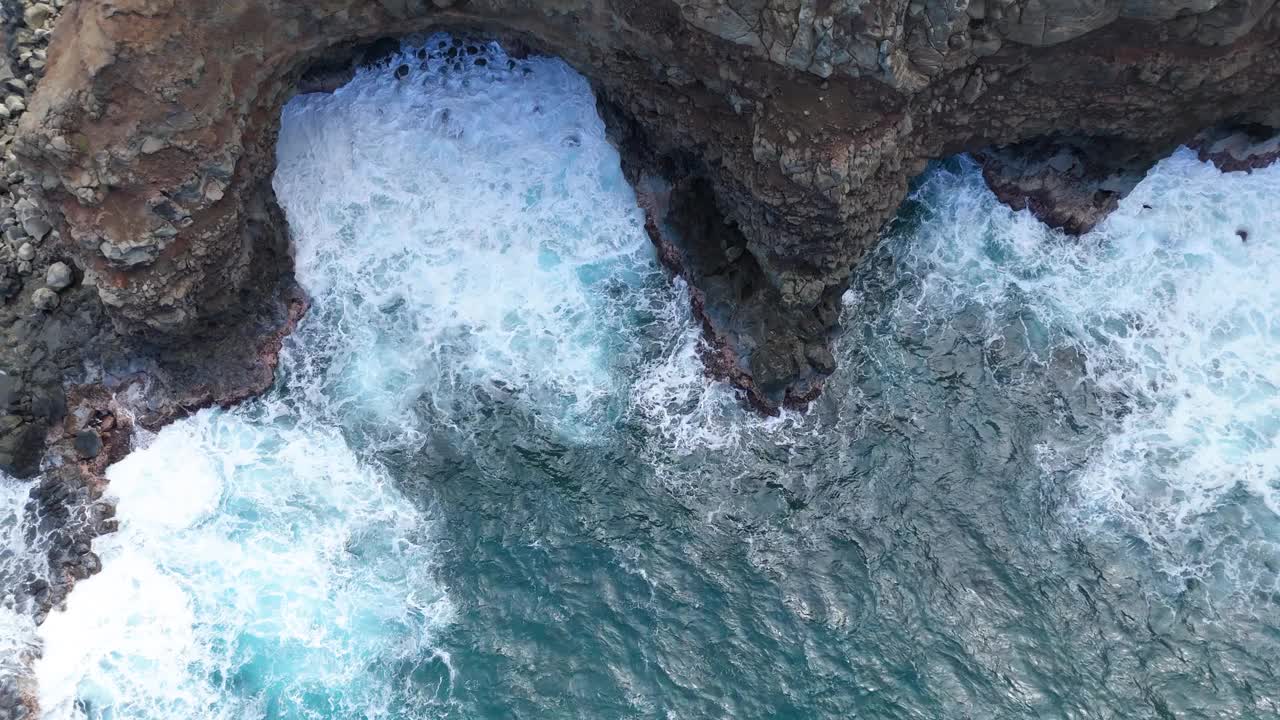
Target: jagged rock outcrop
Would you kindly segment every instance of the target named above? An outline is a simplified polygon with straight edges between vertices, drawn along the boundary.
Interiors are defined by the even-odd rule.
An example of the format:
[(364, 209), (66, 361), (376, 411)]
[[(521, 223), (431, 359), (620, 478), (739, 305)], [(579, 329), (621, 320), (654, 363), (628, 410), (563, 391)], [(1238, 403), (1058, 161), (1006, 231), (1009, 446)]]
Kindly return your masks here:
[[(766, 410), (812, 397), (831, 368), (826, 345), (849, 274), (929, 158), (991, 146), (1071, 136), (1081, 149), (1095, 142), (1126, 149), (1128, 167), (1139, 167), (1219, 121), (1274, 115), (1280, 85), (1280, 12), (1274, 0), (598, 0), (241, 0), (78, 0), (57, 21), (45, 79), (23, 118), (15, 150), (56, 234), (55, 244), (102, 303), (117, 336), (142, 340), (153, 350), (210, 344), (254, 358), (253, 342), (283, 318), (281, 284), (289, 281), (286, 229), (269, 187), (280, 108), (294, 92), (336, 87), (351, 62), (378, 58), (378, 39), (450, 27), (484, 33), (564, 58), (593, 81), (632, 176), (662, 175), (675, 193), (662, 207), (695, 221), (675, 244), (696, 287), (711, 335), (728, 348), (717, 362)], [(1105, 185), (1107, 174), (1081, 166), (1081, 173)], [(248, 323), (259, 332), (230, 334)]]
[[(1044, 223), (1072, 235), (1086, 234), (1110, 214), (1146, 175), (1155, 162), (1175, 149), (1174, 143), (1154, 147), (1135, 142), (1116, 142), (1110, 138), (1059, 136), (1048, 136), (1010, 145), (987, 148), (975, 153), (988, 185), (1002, 202), (1017, 210), (1028, 210)], [(1280, 158), (1280, 132), (1273, 125), (1233, 122), (1207, 128), (1186, 143), (1206, 162), (1211, 162), (1224, 172), (1248, 172), (1269, 165)]]
[(1197, 151), (1201, 161), (1211, 162), (1224, 172), (1246, 172), (1265, 167), (1280, 159), (1280, 134), (1273, 126), (1247, 124), (1221, 126), (1208, 129), (1197, 136), (1190, 146)]
[(975, 154), (988, 185), (1002, 202), (1017, 210), (1028, 209), (1044, 223), (1075, 235), (1087, 233), (1116, 208), (1144, 177), (1159, 154), (1151, 149), (1138, 144), (1123, 144), (1095, 138), (1073, 137), (1047, 137), (1012, 145), (985, 149)]

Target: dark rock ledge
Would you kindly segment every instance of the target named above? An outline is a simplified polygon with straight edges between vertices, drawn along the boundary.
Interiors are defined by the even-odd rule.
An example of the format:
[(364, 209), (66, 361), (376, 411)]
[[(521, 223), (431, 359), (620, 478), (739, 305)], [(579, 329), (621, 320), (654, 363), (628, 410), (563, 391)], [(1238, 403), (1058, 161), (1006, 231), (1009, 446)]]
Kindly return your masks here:
[(1010, 146), (985, 149), (975, 154), (988, 185), (1003, 203), (1017, 210), (1028, 209), (1044, 223), (1073, 235), (1085, 234), (1118, 207), (1119, 201), (1129, 194), (1146, 175), (1156, 153), (1139, 148), (1129, 148), (1102, 140), (1082, 137), (1043, 138)]
[[(1146, 146), (1116, 142), (1108, 138), (1070, 137), (1047, 137), (1013, 145), (989, 148), (974, 153), (990, 188), (1003, 203), (1017, 210), (1028, 209), (1044, 223), (1072, 235), (1086, 234), (1110, 214), (1158, 162), (1174, 150), (1174, 146)], [(1205, 162), (1210, 162), (1223, 172), (1250, 172), (1270, 165), (1280, 158), (1280, 133), (1273, 127), (1256, 122), (1239, 121), (1220, 124), (1198, 133), (1186, 143)]]
[[(0, 414), (0, 472), (20, 478), (35, 475), (24, 510), (30, 548), (45, 555), (48, 572), (0, 563), (0, 601), (11, 609), (31, 614), (37, 623), (65, 601), (75, 582), (102, 569), (92, 544), (96, 536), (116, 530), (115, 509), (104, 496), (106, 468), (130, 452), (136, 428), (155, 430), (202, 407), (231, 405), (262, 392), (272, 383), (281, 342), (305, 311), (305, 300), (288, 273), (287, 247), (266, 247), (260, 258), (280, 254), (277, 261), (263, 264), (241, 294), (239, 311), (206, 328), (187, 345), (163, 344), (117, 332), (102, 304), (92, 274), (86, 274), (66, 240), (56, 212), (50, 213), (11, 150), (19, 121), (44, 72), (50, 31), (64, 2), (0, 2), (6, 51), (0, 59), (0, 149), (7, 155), (0, 169)], [(0, 674), (0, 719), (39, 717), (32, 677)], [(15, 659), (30, 664), (34, 656)]]

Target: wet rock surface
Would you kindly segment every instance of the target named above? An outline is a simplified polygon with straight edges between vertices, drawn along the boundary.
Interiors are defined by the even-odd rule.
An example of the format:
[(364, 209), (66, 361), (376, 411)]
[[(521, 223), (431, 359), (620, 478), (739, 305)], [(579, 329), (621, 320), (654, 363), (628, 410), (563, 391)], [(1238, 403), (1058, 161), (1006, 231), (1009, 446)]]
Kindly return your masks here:
[[(1110, 214), (1144, 177), (1153, 165), (1172, 151), (1173, 147), (1117, 142), (1109, 138), (1085, 137), (1047, 137), (1021, 143), (984, 149), (975, 153), (989, 187), (1003, 203), (1017, 210), (1027, 209), (1044, 223), (1073, 235), (1086, 234)], [(1187, 143), (1204, 162), (1210, 162), (1224, 172), (1246, 172), (1268, 166), (1280, 158), (1280, 134), (1274, 127), (1258, 123), (1224, 123), (1201, 131)]]
[(753, 256), (747, 251), (742, 233), (720, 213), (706, 183), (683, 173), (677, 173), (682, 178), (673, 185), (656, 175), (642, 174), (636, 176), (637, 193), (646, 215), (646, 228), (664, 266), (687, 281), (693, 313), (702, 324), (707, 341), (700, 351), (709, 376), (730, 382), (742, 391), (749, 405), (767, 414), (775, 414), (783, 407), (806, 406), (821, 389), (823, 380), (835, 370), (835, 361), (827, 346), (839, 318), (840, 295), (833, 293), (815, 308), (791, 309), (781, 302), (777, 290), (768, 283)]

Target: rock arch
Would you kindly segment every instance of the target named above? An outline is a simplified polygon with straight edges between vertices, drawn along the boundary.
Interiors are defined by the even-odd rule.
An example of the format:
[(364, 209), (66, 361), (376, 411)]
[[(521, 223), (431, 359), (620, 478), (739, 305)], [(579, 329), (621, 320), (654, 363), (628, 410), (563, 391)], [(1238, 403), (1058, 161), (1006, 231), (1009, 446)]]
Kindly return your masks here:
[(811, 397), (830, 368), (825, 347), (849, 273), (930, 157), (1064, 133), (1129, 144), (1146, 162), (1225, 117), (1279, 125), (1280, 15), (1274, 0), (863, 0), (77, 0), (58, 19), (46, 76), (23, 122), (15, 150), (57, 221), (63, 242), (94, 285), (118, 332), (173, 344), (216, 335), (279, 299), (268, 290), (289, 282), (286, 230), (270, 188), (280, 108), (295, 91), (347, 63), (377, 39), (452, 27), (497, 35), (561, 57), (591, 79), (632, 174), (655, 172), (672, 181), (689, 230), (682, 246), (664, 250), (690, 274), (709, 329), (724, 349), (720, 367), (767, 409)]

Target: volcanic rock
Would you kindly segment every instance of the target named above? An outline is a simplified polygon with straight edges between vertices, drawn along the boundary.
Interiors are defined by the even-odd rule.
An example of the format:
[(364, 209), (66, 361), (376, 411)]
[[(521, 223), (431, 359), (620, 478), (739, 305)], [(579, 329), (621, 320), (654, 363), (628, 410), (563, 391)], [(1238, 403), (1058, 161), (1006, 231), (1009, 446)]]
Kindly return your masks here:
[(103, 447), (102, 439), (96, 431), (92, 429), (86, 429), (79, 432), (76, 436), (74, 442), (74, 447), (77, 454), (81, 459), (93, 459), (100, 453)]
[[(79, 1), (60, 10), (45, 68), (43, 38), (24, 28), (9, 77), (44, 77), (32, 98), (8, 82), (25, 107), (12, 148), (21, 163), (20, 224), (52, 254), (71, 256), (84, 275), (73, 316), (100, 323), (83, 351), (120, 358), (140, 352), (156, 366), (180, 357), (167, 390), (215, 401), (240, 394), (230, 376), (259, 362), (262, 339), (275, 337), (295, 302), (286, 224), (270, 187), (281, 107), (296, 92), (333, 90), (358, 63), (403, 76), (396, 39), (427, 31), (464, 29), (504, 41), (516, 52), (558, 54), (590, 79), (630, 178), (657, 177), (669, 186), (669, 200), (653, 222), (684, 219), (684, 230), (660, 241), (659, 253), (690, 280), (692, 301), (717, 352), (707, 361), (765, 411), (811, 399), (834, 367), (824, 349), (834, 331), (848, 277), (930, 158), (983, 149), (987, 176), (1000, 195), (1075, 233), (1091, 228), (1159, 156), (1223, 121), (1271, 123), (1280, 91), (1280, 10), (1274, 0), (1135, 2), (1131, 0), (870, 0), (858, 3), (773, 0), (729, 6), (718, 0), (647, 3), (628, 0), (471, 0), (467, 2), (316, 0)], [(27, 25), (53, 22), (33, 3)]]
[(54, 291), (60, 291), (70, 287), (73, 281), (73, 275), (70, 267), (66, 263), (58, 262), (50, 266), (46, 275), (46, 285)]
[(35, 308), (42, 311), (48, 312), (58, 307), (60, 300), (56, 292), (47, 288), (37, 288), (32, 295), (32, 303)]
[(1228, 124), (1208, 129), (1198, 135), (1192, 144), (1202, 161), (1211, 162), (1224, 172), (1246, 172), (1268, 166), (1280, 158), (1280, 133), (1274, 128), (1258, 124)]
[(975, 155), (982, 166), (984, 178), (999, 199), (1016, 210), (1028, 209), (1044, 223), (1074, 235), (1087, 233), (1116, 208), (1142, 179), (1158, 155), (1143, 148), (1128, 152), (1101, 139), (1064, 137), (1043, 139), (983, 150)]

